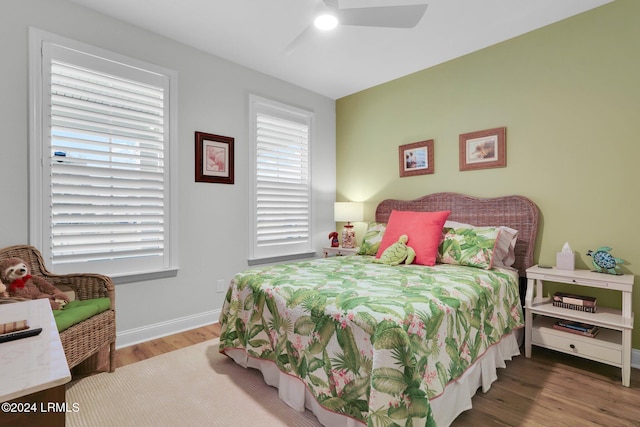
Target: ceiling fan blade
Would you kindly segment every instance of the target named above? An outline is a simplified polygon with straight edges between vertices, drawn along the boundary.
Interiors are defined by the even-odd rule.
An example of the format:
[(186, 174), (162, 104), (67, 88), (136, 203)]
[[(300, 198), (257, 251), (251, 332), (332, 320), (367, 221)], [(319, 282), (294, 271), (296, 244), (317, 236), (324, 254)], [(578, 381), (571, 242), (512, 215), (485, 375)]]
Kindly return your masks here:
[(288, 55), (294, 52), (295, 50), (313, 37), (315, 31), (313, 24), (308, 26), (295, 38), (291, 41), (284, 51), (285, 55)]
[(337, 9), (339, 8), (338, 1), (340, 0), (322, 0), (325, 5), (332, 8)]
[(421, 4), (417, 5), (391, 6), (344, 9), (337, 10), (340, 25), (364, 26), (377, 27), (404, 28), (414, 28), (422, 18), (427, 8), (428, 4)]

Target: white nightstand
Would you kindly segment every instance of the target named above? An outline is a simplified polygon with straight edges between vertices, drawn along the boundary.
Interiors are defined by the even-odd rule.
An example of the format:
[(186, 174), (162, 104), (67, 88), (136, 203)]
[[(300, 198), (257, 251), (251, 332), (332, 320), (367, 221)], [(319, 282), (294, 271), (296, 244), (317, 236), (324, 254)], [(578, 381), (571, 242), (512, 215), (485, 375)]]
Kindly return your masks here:
[(352, 248), (332, 247), (324, 247), (323, 250), (324, 254), (324, 258), (328, 257), (330, 255), (340, 256), (349, 255), (355, 255), (359, 251), (359, 247)]
[[(526, 315), (525, 338), (525, 357), (530, 358), (532, 345), (543, 347), (604, 363), (622, 368), (622, 385), (629, 387), (630, 383), (631, 353), (631, 335), (633, 327), (634, 317), (632, 310), (632, 295), (634, 275), (613, 275), (594, 272), (587, 270), (563, 270), (533, 266), (527, 270), (527, 288), (525, 301)], [(575, 290), (574, 294), (589, 295), (589, 288), (609, 289), (621, 292), (622, 300), (622, 311), (598, 305), (596, 314), (553, 306), (551, 299), (543, 297), (543, 281), (574, 284), (582, 287)], [(557, 319), (577, 321), (599, 326), (601, 332), (595, 337), (587, 337), (569, 333), (552, 328)]]

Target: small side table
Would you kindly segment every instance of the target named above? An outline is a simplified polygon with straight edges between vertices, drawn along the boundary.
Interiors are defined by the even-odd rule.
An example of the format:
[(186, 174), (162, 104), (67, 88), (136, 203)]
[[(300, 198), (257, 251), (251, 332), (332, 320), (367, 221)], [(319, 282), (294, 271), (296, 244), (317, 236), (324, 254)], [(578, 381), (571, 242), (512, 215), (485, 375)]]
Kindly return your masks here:
[[(631, 337), (634, 324), (634, 315), (632, 311), (632, 294), (635, 276), (629, 274), (623, 275), (612, 275), (578, 269), (569, 271), (555, 268), (542, 268), (534, 266), (526, 270), (527, 278), (525, 336), (525, 357), (530, 358), (532, 345), (543, 347), (622, 368), (622, 384), (628, 388), (630, 384), (632, 342)], [(620, 292), (622, 301), (622, 310), (615, 309), (598, 305), (597, 313), (591, 313), (554, 306), (551, 298), (543, 297), (543, 281), (572, 284), (576, 286), (576, 293), (588, 294), (590, 288), (607, 289)], [(562, 319), (592, 324), (601, 327), (599, 334), (595, 337), (586, 337), (554, 329), (553, 325), (558, 319)]]
[(359, 249), (359, 247), (352, 248), (334, 247), (324, 247), (323, 250), (324, 254), (324, 258), (326, 258), (331, 255), (337, 256), (354, 255), (358, 253)]

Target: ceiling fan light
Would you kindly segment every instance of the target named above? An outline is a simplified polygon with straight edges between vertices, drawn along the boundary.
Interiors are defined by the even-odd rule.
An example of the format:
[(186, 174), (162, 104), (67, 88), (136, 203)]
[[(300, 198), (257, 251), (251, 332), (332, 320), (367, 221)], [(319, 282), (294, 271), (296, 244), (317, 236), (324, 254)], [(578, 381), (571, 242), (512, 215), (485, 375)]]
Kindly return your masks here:
[(335, 28), (338, 24), (338, 20), (336, 16), (332, 14), (322, 14), (315, 18), (314, 23), (315, 27), (322, 30), (330, 30)]

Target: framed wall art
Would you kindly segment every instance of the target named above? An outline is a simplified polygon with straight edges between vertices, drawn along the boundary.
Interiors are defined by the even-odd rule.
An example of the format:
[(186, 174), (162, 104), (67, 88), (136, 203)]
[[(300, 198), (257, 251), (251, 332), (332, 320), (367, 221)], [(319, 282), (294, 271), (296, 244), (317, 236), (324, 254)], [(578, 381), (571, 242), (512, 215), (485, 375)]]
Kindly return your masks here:
[(427, 140), (399, 146), (399, 173), (400, 177), (404, 177), (434, 173), (434, 140)]
[(459, 137), (459, 165), (461, 171), (473, 170), (491, 168), (506, 167), (506, 127), (500, 127), (491, 129), (461, 134)]
[(195, 131), (195, 182), (203, 182), (229, 184), (234, 184), (234, 138)]

